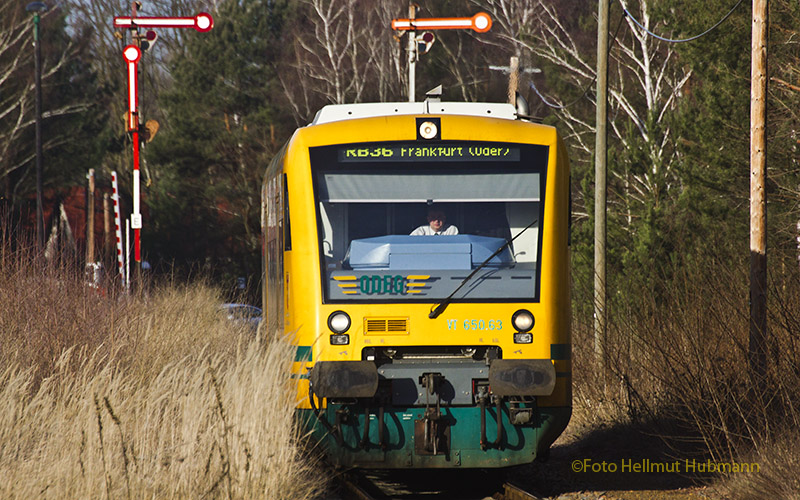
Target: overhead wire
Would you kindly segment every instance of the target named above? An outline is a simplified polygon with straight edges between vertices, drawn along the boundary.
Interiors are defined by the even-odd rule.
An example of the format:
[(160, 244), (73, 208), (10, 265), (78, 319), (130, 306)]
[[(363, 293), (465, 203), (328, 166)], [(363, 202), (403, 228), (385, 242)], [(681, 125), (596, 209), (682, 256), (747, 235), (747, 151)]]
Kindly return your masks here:
[(622, 3), (620, 3), (621, 6), (626, 15), (641, 29), (647, 34), (660, 40), (670, 43), (682, 43), (692, 41), (700, 38), (708, 34), (719, 26), (730, 17), (743, 1), (744, 0), (738, 0), (734, 7), (714, 25), (705, 31), (697, 35), (683, 39), (669, 39), (656, 34), (646, 28), (628, 11)]
[[(697, 35), (683, 39), (669, 39), (656, 34), (644, 27), (630, 12), (620, 1), (620, 5), (623, 10), (624, 14), (621, 18), (609, 45), (609, 49), (616, 40), (616, 38), (625, 16), (629, 17), (632, 21), (635, 24), (647, 34), (660, 40), (670, 43), (682, 43), (692, 41), (700, 38), (708, 34), (726, 21), (743, 2), (743, 0), (738, 0), (738, 2), (715, 24), (705, 31)], [(532, 80), (528, 84), (544, 104), (549, 107), (556, 109), (565, 109), (580, 101), (587, 93), (595, 83), (597, 77), (596, 74), (590, 83), (589, 83), (579, 97), (567, 104), (561, 105), (557, 105), (550, 102), (542, 95)]]

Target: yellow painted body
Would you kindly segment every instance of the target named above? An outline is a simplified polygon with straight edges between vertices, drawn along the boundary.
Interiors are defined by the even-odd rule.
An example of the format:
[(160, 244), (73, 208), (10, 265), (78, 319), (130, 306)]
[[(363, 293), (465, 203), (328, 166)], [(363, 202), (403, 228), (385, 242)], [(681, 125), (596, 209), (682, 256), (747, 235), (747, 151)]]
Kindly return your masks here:
[[(482, 117), (432, 114), (441, 120), (441, 141), (481, 141), (544, 145), (549, 147), (541, 238), (541, 262), (539, 300), (535, 302), (452, 302), (437, 319), (428, 318), (432, 307), (439, 302), (349, 303), (324, 304), (317, 209), (312, 187), (309, 148), (326, 145), (395, 141), (417, 141), (415, 115), (399, 115), (347, 120), (299, 128), (266, 172), (264, 187), (265, 265), (264, 294), (265, 326), (271, 330), (292, 336), (297, 346), (310, 346), (310, 361), (295, 361), (293, 376), (298, 380), (297, 409), (309, 409), (307, 374), (318, 361), (362, 361), (362, 348), (387, 346), (500, 346), (505, 359), (552, 359), (557, 375), (555, 389), (551, 395), (536, 397), (538, 408), (555, 407), (569, 410), (571, 401), (569, 254), (569, 164), (561, 140), (555, 128), (523, 121)], [(278, 226), (270, 217), (268, 206), (275, 203), (272, 218), (286, 216), (280, 205), (288, 198), (291, 250), (276, 249), (270, 258), (267, 225)], [(349, 345), (330, 345), (327, 321), (330, 313), (343, 309), (352, 319)], [(532, 344), (514, 344), (511, 315), (521, 308), (529, 310), (535, 318)], [(365, 332), (364, 318), (401, 318), (407, 320), (407, 331), (377, 334)], [(488, 325), (492, 321), (502, 320), (503, 329), (464, 329), (465, 325), (479, 324)]]

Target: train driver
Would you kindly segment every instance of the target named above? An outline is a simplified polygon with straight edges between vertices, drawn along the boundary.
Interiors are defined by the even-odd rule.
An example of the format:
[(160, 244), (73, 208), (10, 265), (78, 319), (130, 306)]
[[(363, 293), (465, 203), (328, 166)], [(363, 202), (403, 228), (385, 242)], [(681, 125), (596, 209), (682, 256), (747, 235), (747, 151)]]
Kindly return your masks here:
[(446, 214), (440, 209), (432, 206), (428, 210), (427, 217), (428, 225), (421, 225), (410, 233), (411, 236), (418, 236), (422, 235), (426, 236), (441, 235), (458, 235), (458, 227), (446, 223)]

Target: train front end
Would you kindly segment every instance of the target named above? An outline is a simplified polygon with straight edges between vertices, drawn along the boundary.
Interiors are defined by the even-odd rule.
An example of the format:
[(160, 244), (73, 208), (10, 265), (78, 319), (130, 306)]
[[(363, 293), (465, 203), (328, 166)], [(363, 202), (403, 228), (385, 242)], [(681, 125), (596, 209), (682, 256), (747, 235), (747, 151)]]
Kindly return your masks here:
[[(282, 331), (294, 337), (299, 349), (293, 375), (298, 382), (298, 416), (334, 464), (370, 468), (495, 468), (527, 463), (545, 453), (570, 420), (571, 405), (568, 242), (569, 206), (569, 168), (558, 133), (550, 127), (517, 120), (510, 105), (416, 104), (383, 112), (353, 106), (326, 108), (313, 125), (298, 131), (288, 146), (282, 164), (289, 249), (283, 252), (281, 286)], [(441, 235), (429, 230), (431, 214), (441, 222)]]

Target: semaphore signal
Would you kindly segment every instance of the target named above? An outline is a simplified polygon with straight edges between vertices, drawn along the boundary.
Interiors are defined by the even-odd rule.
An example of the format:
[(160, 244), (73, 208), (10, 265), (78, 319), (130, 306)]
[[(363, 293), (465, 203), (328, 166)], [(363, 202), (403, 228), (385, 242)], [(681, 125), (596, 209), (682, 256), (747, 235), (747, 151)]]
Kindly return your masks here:
[(140, 210), (140, 140), (138, 102), (138, 66), (142, 53), (140, 46), (143, 42), (142, 38), (146, 38), (145, 43), (153, 43), (158, 35), (153, 31), (149, 31), (145, 37), (139, 37), (138, 28), (192, 28), (199, 32), (206, 32), (211, 30), (214, 24), (213, 17), (205, 12), (201, 12), (193, 17), (137, 17), (137, 10), (142, 6), (135, 0), (132, 4), (132, 15), (128, 17), (124, 16), (118, 16), (114, 18), (114, 27), (130, 29), (133, 33), (132, 39), (135, 43), (127, 46), (122, 50), (127, 69), (128, 90), (127, 123), (128, 131), (132, 134), (133, 152), (133, 210), (131, 216), (131, 226), (134, 230), (134, 258), (136, 267), (139, 271), (141, 264), (141, 238), (142, 218)]
[(419, 38), (416, 34), (416, 30), (436, 30), (469, 29), (479, 33), (484, 33), (490, 31), (492, 24), (492, 18), (488, 13), (480, 12), (471, 17), (423, 18), (416, 18), (417, 5), (412, 2), (409, 6), (409, 18), (392, 19), (391, 26), (393, 30), (408, 32), (409, 92), (409, 102), (415, 102), (415, 66), (419, 53), (425, 53), (429, 50), (435, 39), (432, 33), (423, 33)]
[(205, 32), (210, 31), (213, 27), (213, 20), (212, 15), (202, 12), (193, 17), (132, 17), (118, 16), (114, 18), (114, 26), (118, 28), (128, 28), (132, 29), (139, 28), (193, 28), (199, 32)]
[(129, 131), (134, 131), (138, 129), (138, 123), (137, 110), (138, 106), (137, 71), (138, 62), (141, 57), (141, 50), (134, 45), (128, 45), (123, 51), (123, 56), (127, 64), (128, 76), (128, 127)]
[(451, 18), (396, 19), (391, 22), (392, 29), (397, 30), (405, 30), (428, 29), (440, 30), (447, 29), (471, 29), (477, 32), (482, 33), (489, 31), (492, 25), (492, 20), (489, 14), (481, 12), (471, 17)]

